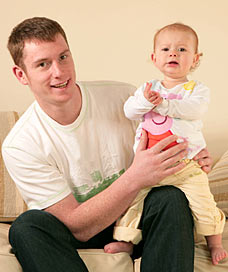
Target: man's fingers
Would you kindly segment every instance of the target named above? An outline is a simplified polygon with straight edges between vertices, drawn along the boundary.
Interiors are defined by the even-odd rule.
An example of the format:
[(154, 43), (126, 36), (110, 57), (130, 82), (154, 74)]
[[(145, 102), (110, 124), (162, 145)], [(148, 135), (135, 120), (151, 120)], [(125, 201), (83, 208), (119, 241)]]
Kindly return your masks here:
[(185, 155), (187, 155), (187, 152), (188, 142), (181, 142), (183, 143), (179, 143), (173, 146), (161, 153), (161, 156), (163, 160), (165, 160), (178, 154), (181, 153), (182, 158), (181, 159), (184, 157), (181, 152), (184, 152)]
[(136, 154), (138, 151), (145, 150), (147, 147), (148, 139), (146, 131), (143, 129), (142, 130), (142, 134), (140, 138), (140, 141), (136, 150)]
[(198, 163), (201, 167), (204, 172), (209, 173), (211, 171), (213, 163), (213, 160), (208, 151), (207, 148), (205, 148), (201, 150), (193, 159), (196, 161), (198, 161)]
[[(170, 144), (176, 141), (179, 138), (175, 135), (172, 135), (165, 138), (160, 141), (150, 149), (151, 151), (152, 152), (157, 154), (158, 153), (159, 153), (166, 147)], [(162, 152), (166, 154), (168, 153), (166, 152), (171, 153), (167, 155), (167, 158), (170, 157), (185, 148), (184, 146), (187, 146), (186, 142), (183, 147), (179, 147), (178, 148), (179, 144), (178, 145), (171, 148), (166, 151)]]
[(171, 156), (169, 155), (171, 154), (166, 154), (166, 156), (162, 158), (164, 168), (168, 168), (172, 167), (177, 164), (185, 157), (186, 157), (187, 153), (188, 153), (186, 149), (184, 149), (180, 151)]
[(165, 175), (168, 176), (172, 175), (183, 169), (186, 165), (184, 162), (180, 162), (176, 164), (175, 165), (168, 168), (164, 171)]
[(201, 166), (202, 170), (208, 174), (211, 170), (212, 168), (212, 159), (210, 158), (203, 158), (205, 159), (200, 159), (198, 160), (198, 164)]
[(206, 165), (207, 166), (203, 166), (202, 169), (207, 175), (212, 169), (211, 168), (211, 167)]

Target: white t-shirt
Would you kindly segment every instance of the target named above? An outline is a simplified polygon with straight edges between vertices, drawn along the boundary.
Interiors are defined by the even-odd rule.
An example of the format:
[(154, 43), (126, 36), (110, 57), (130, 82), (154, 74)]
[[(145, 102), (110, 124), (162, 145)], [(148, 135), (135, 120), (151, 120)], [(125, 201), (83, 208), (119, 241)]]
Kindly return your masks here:
[[(151, 80), (152, 85), (151, 89), (160, 93), (163, 98), (163, 102), (156, 107), (144, 97), (144, 91), (147, 83), (144, 84), (135, 91), (134, 95), (129, 97), (124, 106), (125, 116), (132, 120), (142, 120), (137, 129), (135, 140), (134, 150), (136, 149), (140, 138), (142, 128), (144, 128), (156, 137), (161, 138), (161, 135), (170, 132), (181, 137), (180, 141), (186, 139), (189, 143), (189, 150), (187, 158), (192, 159), (201, 149), (205, 148), (206, 144), (201, 130), (203, 125), (201, 119), (203, 115), (207, 111), (210, 97), (210, 93), (209, 88), (197, 81), (190, 81), (177, 85), (170, 89), (164, 87), (159, 80)], [(144, 119), (146, 122), (143, 123)]]
[(78, 202), (83, 202), (106, 188), (124, 172), (128, 168), (132, 161), (133, 156), (132, 145), (133, 147), (136, 124), (130, 121), (124, 116), (123, 105), (127, 98), (135, 92), (135, 87), (128, 84), (113, 82), (99, 81), (94, 82), (78, 82), (82, 95), (82, 106), (80, 114), (74, 123), (64, 126), (51, 119), (40, 107), (36, 101), (31, 105), (18, 121), (5, 140), (2, 146), (2, 154), (8, 171), (22, 195), (29, 208), (43, 209), (61, 200), (72, 192)]

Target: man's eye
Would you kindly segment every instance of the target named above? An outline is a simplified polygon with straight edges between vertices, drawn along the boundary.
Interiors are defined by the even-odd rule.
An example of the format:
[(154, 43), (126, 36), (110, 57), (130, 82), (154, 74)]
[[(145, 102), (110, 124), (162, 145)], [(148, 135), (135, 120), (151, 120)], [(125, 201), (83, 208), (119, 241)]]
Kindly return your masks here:
[(178, 51), (183, 52), (187, 50), (184, 48), (179, 48)]
[(169, 48), (162, 48), (162, 51), (169, 51)]
[(47, 66), (47, 63), (45, 62), (43, 62), (39, 64), (40, 65), (38, 66), (43, 68)]
[(66, 55), (62, 55), (61, 57), (60, 55), (60, 60), (64, 60), (68, 57)]

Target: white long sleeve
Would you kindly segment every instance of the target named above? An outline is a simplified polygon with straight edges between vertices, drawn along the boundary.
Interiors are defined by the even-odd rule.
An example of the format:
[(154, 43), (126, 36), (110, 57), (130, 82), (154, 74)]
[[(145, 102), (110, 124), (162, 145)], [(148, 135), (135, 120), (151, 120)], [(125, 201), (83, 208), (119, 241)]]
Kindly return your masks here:
[[(161, 115), (187, 120), (198, 120), (202, 118), (203, 114), (205, 114), (208, 109), (209, 102), (210, 98), (210, 92), (208, 88), (204, 85), (198, 82), (191, 93), (192, 94), (183, 94), (183, 99), (180, 100), (176, 99), (164, 99), (162, 103), (153, 110)], [(190, 91), (185, 91), (185, 93)]]
[[(160, 91), (163, 96), (164, 97), (168, 92), (172, 92), (181, 95), (183, 99), (174, 99), (164, 98), (162, 103), (156, 107), (145, 98), (143, 93), (146, 85), (146, 83), (136, 90), (134, 96), (130, 96), (124, 105), (124, 110), (126, 117), (132, 120), (141, 119), (143, 116), (145, 114), (154, 108), (154, 111), (164, 116), (169, 116), (174, 118), (178, 118), (188, 120), (196, 120), (201, 119), (204, 113), (208, 110), (208, 106), (210, 98), (210, 92), (208, 87), (197, 81), (193, 91), (180, 89), (177, 85), (175, 88), (169, 90), (165, 89), (166, 88), (161, 89), (161, 85), (158, 87), (158, 81), (151, 81), (153, 84), (156, 91)], [(156, 90), (157, 87), (159, 90)]]
[[(201, 131), (203, 125), (201, 120), (204, 113), (205, 114), (208, 108), (210, 97), (210, 92), (208, 87), (197, 81), (191, 81), (180, 84), (171, 89), (165, 89), (159, 80), (151, 80), (152, 85), (151, 89), (160, 93), (163, 98), (163, 102), (160, 105), (156, 106), (148, 101), (144, 96), (144, 90), (146, 86), (146, 83), (140, 87), (135, 91), (134, 95), (129, 97), (124, 106), (124, 110), (126, 117), (132, 120), (140, 120), (141, 122), (137, 128), (135, 140), (134, 150), (136, 150), (141, 135), (142, 125), (142, 121), (144, 121), (144, 115), (152, 110), (157, 113), (163, 116), (168, 116), (172, 118), (172, 127), (170, 128), (170, 132), (188, 140), (189, 144), (189, 151), (188, 158), (193, 158), (200, 150), (206, 146), (204, 138)], [(154, 130), (149, 132), (153, 134)]]
[(144, 91), (146, 84), (146, 83), (137, 89), (133, 96), (130, 96), (124, 105), (124, 110), (125, 116), (129, 119), (133, 120), (137, 120), (141, 119), (144, 115), (155, 107), (155, 105), (149, 102), (144, 96)]

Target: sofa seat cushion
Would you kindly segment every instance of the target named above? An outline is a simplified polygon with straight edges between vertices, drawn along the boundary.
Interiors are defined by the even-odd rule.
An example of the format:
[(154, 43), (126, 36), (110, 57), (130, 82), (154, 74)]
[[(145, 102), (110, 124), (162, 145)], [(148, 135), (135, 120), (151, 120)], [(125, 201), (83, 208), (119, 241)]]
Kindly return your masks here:
[[(87, 249), (85, 250), (79, 250), (80, 255), (86, 264), (90, 272), (116, 272), (118, 267), (118, 272), (140, 272), (140, 259), (135, 260), (134, 270), (132, 261), (129, 255), (125, 253), (113, 254), (107, 254), (101, 249)], [(206, 246), (205, 239), (200, 235), (197, 239), (195, 251), (195, 267), (194, 272), (202, 272), (209, 271), (214, 272), (223, 272), (228, 271), (228, 259), (224, 260), (220, 264), (216, 266), (212, 265), (209, 252)], [(15, 256), (10, 251), (11, 248), (8, 242), (8, 232), (10, 225), (2, 223), (0, 225), (0, 257), (1, 271), (10, 272), (23, 272)], [(228, 221), (226, 223), (223, 235), (223, 245), (228, 252)]]
[[(113, 272), (133, 272), (133, 263), (131, 257), (126, 253), (108, 254), (104, 253), (103, 249), (87, 249), (83, 250), (78, 250), (79, 254), (84, 261), (88, 268), (89, 272), (108, 272), (106, 271)], [(10, 225), (8, 224), (0, 223), (0, 271), (9, 272), (22, 272), (22, 269), (15, 256), (15, 255), (10, 252), (11, 248), (8, 242), (8, 233)]]
[(228, 217), (228, 152), (227, 150), (215, 165), (212, 170), (209, 174), (208, 176), (210, 184), (210, 188), (212, 193), (213, 194), (218, 207), (224, 212), (227, 217)]
[(0, 261), (1, 271), (10, 272), (22, 272), (22, 271), (21, 267), (16, 258), (10, 251), (11, 248), (8, 242), (8, 234), (9, 226), (8, 224), (0, 223)]
[(105, 253), (103, 249), (88, 249), (84, 250), (78, 250), (79, 254), (85, 263), (89, 271), (90, 272), (108, 272), (106, 271), (113, 272), (133, 272), (133, 263), (131, 257), (126, 253), (109, 254)]
[[(228, 271), (228, 258), (222, 261), (217, 265), (216, 266), (211, 264), (211, 259), (210, 254), (206, 245), (206, 241), (205, 241), (204, 237), (200, 236), (197, 239), (195, 249), (195, 268), (194, 272), (203, 272), (207, 271), (216, 272), (223, 272)], [(223, 246), (228, 252), (228, 221), (226, 221), (226, 222), (223, 233)]]

